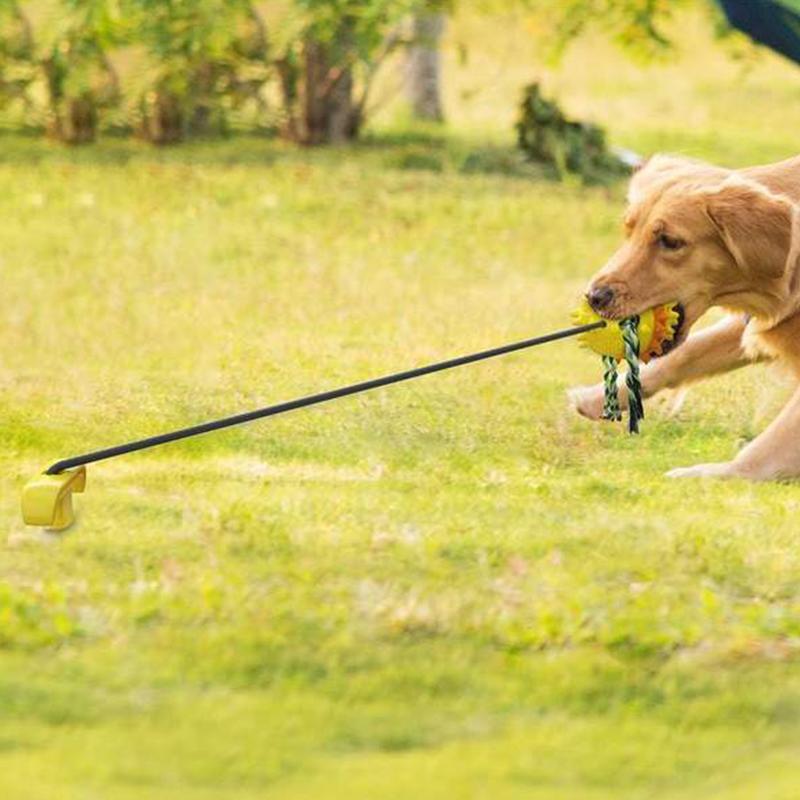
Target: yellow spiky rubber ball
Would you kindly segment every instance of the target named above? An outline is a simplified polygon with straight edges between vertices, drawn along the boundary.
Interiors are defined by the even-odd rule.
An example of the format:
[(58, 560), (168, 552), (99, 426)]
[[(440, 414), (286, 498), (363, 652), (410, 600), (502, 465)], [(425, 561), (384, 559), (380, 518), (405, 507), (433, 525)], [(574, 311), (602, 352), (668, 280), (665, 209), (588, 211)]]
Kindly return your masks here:
[[(640, 343), (640, 360), (646, 362), (663, 353), (665, 344), (673, 340), (679, 325), (680, 317), (677, 303), (673, 302), (652, 308), (639, 315), (638, 331)], [(580, 344), (602, 355), (608, 355), (620, 361), (624, 358), (624, 344), (619, 322), (614, 320), (606, 320), (607, 326), (581, 334), (578, 338)], [(603, 319), (589, 305), (585, 298), (581, 305), (573, 314), (573, 319), (576, 325), (589, 324)]]

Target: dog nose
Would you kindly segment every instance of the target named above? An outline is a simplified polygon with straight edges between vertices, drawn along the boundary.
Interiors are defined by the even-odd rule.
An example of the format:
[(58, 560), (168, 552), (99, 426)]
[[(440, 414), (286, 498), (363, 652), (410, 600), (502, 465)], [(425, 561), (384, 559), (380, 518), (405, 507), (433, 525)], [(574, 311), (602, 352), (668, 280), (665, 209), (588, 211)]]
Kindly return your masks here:
[(608, 307), (614, 298), (614, 291), (611, 287), (602, 285), (592, 288), (587, 294), (587, 299), (591, 307), (596, 311), (600, 311)]

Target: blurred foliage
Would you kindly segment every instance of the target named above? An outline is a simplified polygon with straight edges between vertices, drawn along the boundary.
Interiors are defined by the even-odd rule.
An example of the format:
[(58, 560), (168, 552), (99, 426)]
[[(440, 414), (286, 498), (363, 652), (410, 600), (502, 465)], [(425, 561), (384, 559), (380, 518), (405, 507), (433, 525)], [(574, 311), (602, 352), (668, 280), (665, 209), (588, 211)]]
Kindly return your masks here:
[(553, 167), (561, 177), (567, 174), (579, 175), (586, 183), (604, 182), (619, 176), (628, 171), (626, 166), (608, 149), (603, 129), (594, 124), (568, 119), (556, 102), (543, 97), (539, 84), (535, 83), (525, 88), (516, 127), (519, 146), (531, 160)]
[(663, 27), (673, 18), (675, 13), (695, 0), (545, 0), (545, 2), (533, 2), (534, 7), (547, 6), (546, 13), (554, 22), (555, 36), (553, 40), (554, 50), (557, 54), (568, 43), (590, 26), (597, 27), (605, 31), (617, 42), (631, 52), (646, 57), (657, 57), (671, 50), (672, 42)]
[(134, 120), (137, 131), (146, 139), (160, 144), (179, 141), (186, 132), (205, 134), (225, 131), (229, 113), (249, 99), (254, 99), (259, 107), (260, 91), (269, 78), (265, 24), (249, 0), (122, 0), (130, 32), (129, 43), (136, 43), (146, 51), (147, 81), (137, 97)]
[(718, 38), (732, 43), (731, 51), (736, 59), (752, 56), (753, 47), (749, 39), (733, 31), (715, 0), (470, 0), (470, 4), (475, 5), (487, 13), (500, 13), (512, 10), (523, 9), (535, 16), (543, 30), (542, 42), (552, 60), (558, 60), (568, 45), (581, 35), (591, 30), (600, 30), (624, 49), (630, 55), (645, 60), (663, 59), (671, 56), (677, 43), (673, 24), (677, 16), (687, 8), (698, 8), (711, 18)]
[[(284, 137), (307, 145), (355, 139), (371, 111), (371, 94), (377, 72), (392, 54), (410, 41), (405, 21), (421, 8), (451, 11), (459, 5), (457, 0), (0, 0), (0, 121), (7, 127), (41, 130), (62, 141), (76, 143), (92, 141), (101, 129), (136, 135), (158, 144), (177, 142), (189, 135), (219, 135), (236, 128), (277, 132)], [(692, 4), (713, 8), (712, 0), (476, 0), (483, 14), (519, 8), (542, 20), (541, 44), (555, 58), (582, 32), (597, 27), (632, 53), (648, 57), (665, 56), (674, 46), (667, 29), (678, 8)], [(731, 37), (731, 50), (739, 59), (746, 56), (742, 38)], [(720, 32), (728, 33), (716, 10)]]
[(422, 0), (295, 0), (263, 3), (235, 0), (0, 0), (0, 99), (6, 124), (44, 130), (59, 140), (74, 143), (91, 141), (104, 123), (160, 144), (178, 141), (190, 134), (220, 134), (243, 120), (251, 128), (282, 131), (288, 137), (313, 143), (328, 140), (330, 118), (344, 111), (352, 117), (344, 127), (345, 139), (355, 135), (367, 110), (367, 100), (376, 69), (402, 41), (396, 26), (419, 6)]
[(114, 14), (114, 6), (107, 0), (61, 0), (57, 9), (45, 3), (21, 4), (14, 0), (1, 0), (0, 5), (0, 100), (5, 105), (21, 104), (24, 110), (23, 118), (26, 123), (45, 128), (55, 137), (72, 142), (82, 142), (94, 139), (98, 110), (115, 103), (118, 97), (118, 80), (106, 53), (121, 41), (119, 21)]
[(276, 56), (284, 117), (282, 131), (286, 137), (307, 144), (341, 141), (357, 137), (369, 109), (370, 94), (377, 71), (397, 48), (405, 43), (401, 22), (425, 4), (425, 0), (294, 0), (295, 33)]

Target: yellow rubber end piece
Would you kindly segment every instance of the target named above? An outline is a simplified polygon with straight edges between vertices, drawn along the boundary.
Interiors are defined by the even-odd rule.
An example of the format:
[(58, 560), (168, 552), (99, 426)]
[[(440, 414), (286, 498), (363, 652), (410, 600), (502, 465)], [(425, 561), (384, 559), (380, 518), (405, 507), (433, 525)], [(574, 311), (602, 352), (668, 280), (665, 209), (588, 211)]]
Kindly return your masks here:
[(71, 495), (75, 492), (81, 493), (85, 490), (86, 480), (86, 468), (81, 466), (73, 470), (67, 470), (58, 474), (42, 474), (31, 480), (23, 489), (21, 503), (23, 520), (28, 525), (43, 527), (55, 530), (64, 530), (74, 522), (74, 513)]

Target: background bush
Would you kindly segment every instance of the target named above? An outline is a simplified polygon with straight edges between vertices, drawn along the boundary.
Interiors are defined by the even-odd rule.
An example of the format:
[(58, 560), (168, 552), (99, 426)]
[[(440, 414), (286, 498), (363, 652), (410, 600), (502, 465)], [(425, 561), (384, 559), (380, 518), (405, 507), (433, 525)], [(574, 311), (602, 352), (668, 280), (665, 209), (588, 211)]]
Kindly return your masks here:
[(0, 0), (0, 116), (5, 127), (40, 131), (69, 144), (92, 141), (101, 130), (135, 135), (158, 144), (174, 143), (191, 134), (214, 135), (236, 128), (276, 132), (299, 143), (317, 144), (354, 138), (362, 124), (374, 75), (381, 63), (402, 41), (396, 26), (421, 4), (416, 0), (292, 0), (288, 2), (259, 3), (243, 0)]
[[(66, 143), (90, 142), (102, 131), (137, 136), (157, 144), (175, 143), (190, 135), (219, 135), (235, 129), (274, 133), (300, 144), (336, 143), (357, 137), (371, 109), (371, 95), (377, 71), (400, 48), (416, 44), (417, 64), (433, 50), (440, 42), (445, 16), (459, 5), (453, 0), (0, 0), (0, 126), (41, 132)], [(679, 7), (691, 3), (715, 10), (712, 0), (480, 0), (474, 7), (483, 13), (515, 9), (537, 20), (532, 47), (557, 59), (568, 43), (589, 28), (598, 29), (632, 53), (649, 58), (665, 57), (674, 47), (664, 28)], [(426, 85), (439, 74), (418, 77), (434, 109), (421, 112), (419, 98), (412, 103), (419, 116), (442, 120), (436, 87)]]

